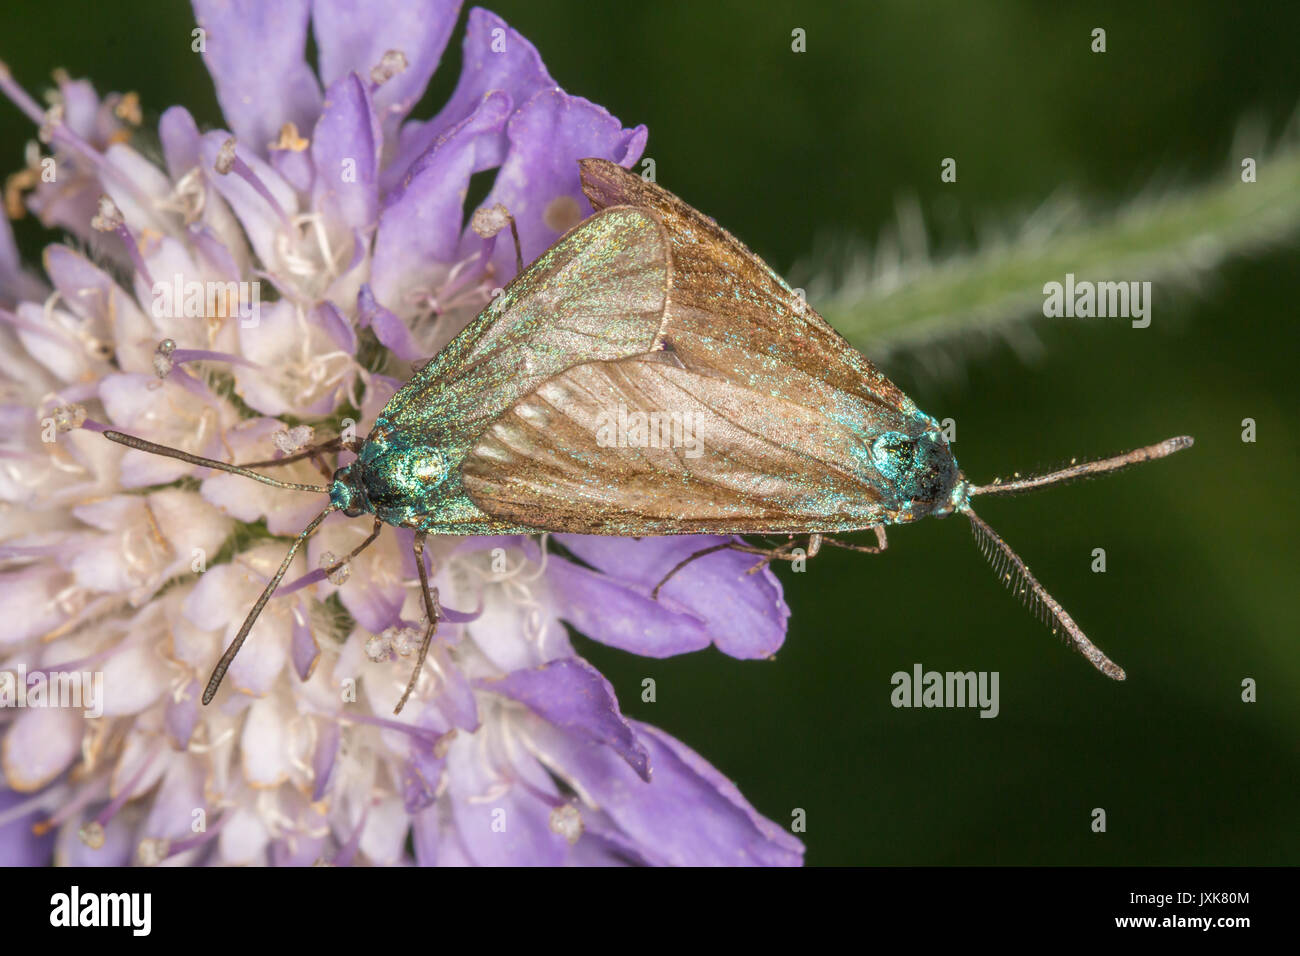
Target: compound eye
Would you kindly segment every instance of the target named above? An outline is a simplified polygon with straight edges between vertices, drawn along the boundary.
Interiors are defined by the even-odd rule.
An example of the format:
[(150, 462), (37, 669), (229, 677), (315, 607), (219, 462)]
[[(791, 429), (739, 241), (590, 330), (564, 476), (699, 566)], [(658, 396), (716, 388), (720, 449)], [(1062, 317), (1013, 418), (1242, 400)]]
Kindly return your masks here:
[(343, 514), (347, 517), (351, 518), (360, 517), (365, 511), (358, 505), (352, 504), (343, 510)]

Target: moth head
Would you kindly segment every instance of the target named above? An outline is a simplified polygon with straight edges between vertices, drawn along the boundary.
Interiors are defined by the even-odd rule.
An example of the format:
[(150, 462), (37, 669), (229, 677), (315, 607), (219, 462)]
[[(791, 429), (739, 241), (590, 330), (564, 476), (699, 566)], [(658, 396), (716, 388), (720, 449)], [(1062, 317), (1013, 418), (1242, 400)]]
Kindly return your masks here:
[(359, 476), (356, 462), (339, 468), (334, 473), (329, 492), (331, 505), (349, 517), (357, 517), (366, 512), (371, 510), (364, 485)]
[(899, 507), (899, 522), (913, 521), (931, 514), (943, 515), (952, 512), (957, 494), (964, 485), (960, 470), (942, 433), (935, 426), (915, 435), (897, 431), (884, 432), (871, 443), (871, 459), (885, 486)]

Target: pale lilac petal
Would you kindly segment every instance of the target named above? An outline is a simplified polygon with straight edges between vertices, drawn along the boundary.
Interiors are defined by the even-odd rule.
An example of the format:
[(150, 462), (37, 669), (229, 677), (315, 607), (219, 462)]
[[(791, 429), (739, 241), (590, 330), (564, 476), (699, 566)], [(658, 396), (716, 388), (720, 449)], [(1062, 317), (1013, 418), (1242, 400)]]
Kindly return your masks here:
[(127, 372), (144, 373), (152, 371), (151, 358), (159, 337), (153, 323), (117, 283), (82, 254), (62, 245), (52, 245), (45, 248), (44, 268), (60, 294), (62, 300), (85, 324), (87, 331), (94, 330), (107, 337), (111, 335), (115, 343), (115, 356), (121, 369)]
[(305, 819), (302, 826), (290, 835), (273, 842), (271, 846), (271, 864), (278, 867), (304, 867), (311, 866), (324, 858), (328, 843), (328, 836), (319, 833), (326, 825), (325, 816), (313, 810), (308, 810), (303, 815)]
[(332, 84), (327, 92), (323, 110), (312, 137), (311, 152), (316, 171), (314, 201), (317, 210), (325, 215), (327, 223), (342, 223), (350, 228), (363, 229), (375, 224), (378, 211), (378, 169), (382, 140), (379, 122), (366, 85), (355, 73), (349, 73)]
[(321, 650), (304, 616), (296, 613), (293, 617), (291, 658), (294, 669), (301, 681), (309, 680), (321, 657)]
[(193, 0), (197, 23), (206, 31), (204, 61), (213, 79), (221, 109), (237, 137), (254, 153), (265, 156), (268, 144), (277, 139), (281, 125), (293, 121), (300, 131), (310, 130), (320, 110), (321, 96), (317, 81), (305, 59), (310, 0)]
[(697, 753), (678, 740), (658, 728), (640, 721), (633, 721), (636, 730), (643, 738), (648, 736), (673, 752), (689, 770), (711, 785), (724, 797), (745, 814), (765, 836), (776, 844), (796, 853), (803, 853), (803, 845), (793, 834), (762, 815), (747, 801), (733, 782), (722, 774)]
[(372, 327), (378, 340), (400, 359), (407, 361), (412, 361), (420, 357), (423, 353), (408, 327), (392, 312), (378, 303), (368, 284), (362, 286), (357, 299), (358, 321), (362, 328)]
[(106, 717), (134, 715), (142, 712), (159, 700), (169, 689), (171, 671), (153, 646), (142, 642), (111, 655), (102, 665), (103, 679), (103, 712)]
[(252, 865), (264, 862), (271, 836), (259, 813), (250, 806), (230, 810), (217, 839), (221, 858), (225, 863), (233, 865)]
[(62, 867), (120, 867), (130, 865), (138, 845), (135, 835), (134, 822), (126, 819), (124, 815), (118, 815), (103, 825), (104, 843), (96, 849), (85, 843), (78, 835), (81, 824), (93, 818), (93, 812), (82, 819), (72, 821), (60, 828), (55, 847), (55, 865)]
[(0, 307), (12, 308), (17, 302), (25, 300), (42, 301), (48, 293), (44, 284), (23, 267), (10, 224), (7, 217), (0, 216)]
[(593, 667), (583, 659), (575, 657), (551, 662), (540, 667), (516, 671), (501, 678), (479, 681), (479, 686), (519, 701), (553, 725), (612, 747), (644, 780), (649, 781), (651, 769), (645, 749), (620, 711), (612, 685)]
[(476, 697), (468, 680), (461, 669), (454, 664), (441, 644), (436, 643), (430, 648), (429, 656), (438, 667), (443, 679), (434, 699), (438, 709), (449, 724), (473, 733), (479, 728), (480, 720)]
[(424, 810), (413, 817), (412, 840), (414, 845), (417, 864), (422, 867), (466, 867), (474, 865), (466, 851), (453, 821), (443, 819), (439, 808), (435, 807)]
[(164, 724), (173, 743), (179, 750), (187, 747), (200, 716), (199, 711), (202, 688), (197, 680), (192, 680), (184, 689), (178, 698), (174, 695), (168, 699), (164, 717)]
[(312, 797), (313, 801), (321, 801), (328, 791), (340, 746), (342, 733), (341, 726), (336, 720), (316, 720), (316, 725), (318, 736), (312, 759), (313, 779), (313, 788)]
[(326, 301), (319, 304), (312, 312), (312, 321), (322, 327), (339, 349), (350, 354), (355, 354), (357, 347), (357, 339), (356, 332), (334, 303)]
[[(535, 259), (562, 234), (592, 212), (581, 188), (577, 162), (584, 157), (601, 157), (629, 168), (640, 156), (646, 141), (646, 128), (624, 129), (618, 120), (601, 107), (556, 88), (541, 91), (516, 110), (507, 127), (510, 147), (483, 207), (503, 203), (517, 221), (524, 262)], [(513, 243), (499, 241), (492, 256), (500, 276), (512, 276), (515, 272)], [(467, 229), (461, 251), (467, 251), (478, 237)]]
[(405, 840), (409, 827), (409, 821), (401, 799), (390, 797), (371, 806), (359, 842), (360, 852), (373, 864), (383, 866), (395, 865), (400, 862), (404, 849)]
[(292, 724), (296, 716), (278, 698), (268, 697), (254, 701), (247, 710), (240, 739), (240, 753), (245, 777), (253, 787), (263, 788), (275, 786), (289, 779), (297, 760)]
[(169, 760), (141, 831), (142, 836), (175, 840), (193, 836), (194, 810), (207, 806), (204, 790), (205, 771), (201, 761), (192, 759), (188, 755), (178, 754)]
[(651, 657), (662, 658), (698, 650), (710, 645), (711, 639), (701, 620), (685, 610), (650, 597), (607, 575), (593, 571), (557, 557), (550, 557), (547, 567), (547, 580), (551, 583), (559, 615), (588, 637), (605, 644)]
[(9, 788), (21, 792), (33, 792), (44, 787), (70, 766), (79, 755), (85, 722), (80, 711), (67, 708), (22, 708), (7, 729), (0, 747), (0, 765)]
[(321, 79), (329, 86), (352, 70), (368, 81), (371, 71), (390, 50), (401, 51), (407, 63), (406, 69), (380, 85), (374, 95), (375, 106), (384, 122), (385, 130), (391, 135), (395, 125), (419, 99), (438, 64), (459, 15), (460, 0), (314, 0), (312, 11), (313, 34), (318, 48)]
[(36, 564), (0, 574), (0, 646), (20, 643), (49, 632), (61, 624), (66, 615), (57, 607), (56, 596), (70, 583), (70, 576), (62, 567), (50, 564)]
[(291, 148), (272, 148), (269, 153), (270, 163), (277, 173), (299, 193), (310, 193), (316, 181), (316, 169), (309, 151)]
[[(31, 829), (48, 815), (39, 807), (33, 807), (29, 813), (0, 824), (0, 866), (19, 867), (46, 866), (50, 864), (54, 846), (55, 832), (50, 832), (38, 837)], [(4, 819), (12, 809), (30, 798), (0, 785), (0, 819)]]
[(802, 845), (743, 801), (730, 784), (720, 789), (716, 770), (702, 775), (697, 768), (698, 755), (688, 762), (679, 755), (680, 745), (669, 747), (666, 735), (638, 723), (633, 725), (649, 753), (654, 772), (651, 784), (644, 783), (614, 751), (537, 722), (534, 731), (544, 762), (571, 781), (576, 789), (599, 805), (655, 865), (690, 866), (799, 865), (802, 861)]
[[(470, 10), (463, 45), (462, 71), (454, 94), (435, 118), (425, 122), (410, 122), (403, 127), (396, 157), (384, 173), (383, 185), (386, 190), (394, 187), (405, 177), (409, 167), (449, 130), (466, 119), (479, 108), (485, 97), (495, 91), (503, 92), (508, 109), (517, 109), (538, 92), (555, 86), (534, 46), (498, 16), (480, 7)], [(493, 137), (483, 158), (484, 168), (500, 165), (508, 145), (503, 132)]]
[(422, 287), (433, 287), (449, 265), (457, 260), (464, 222), (463, 198), (472, 174), (490, 167), (496, 158), (494, 144), (500, 135), (511, 110), (508, 96), (495, 91), (484, 96), (472, 113), (418, 156), (400, 181), (394, 184), (381, 214), (375, 244), (371, 283), (377, 297), (390, 308), (403, 311), (410, 293)]
[(158, 132), (168, 172), (173, 180), (178, 180), (191, 170), (202, 165), (201, 138), (197, 124), (188, 110), (181, 106), (173, 106), (165, 111), (160, 118)]
[[(213, 131), (203, 135), (200, 147), (203, 167), (208, 181), (226, 201), (237, 218), (254, 250), (263, 264), (277, 264), (280, 260), (275, 240), (285, 229), (280, 213), (247, 181), (234, 172), (222, 176), (214, 169), (223, 146), (230, 137), (225, 131)], [(298, 212), (298, 201), (295, 191), (270, 165), (241, 143), (237, 147), (237, 154), (261, 181), (284, 214), (291, 217)]]
[(477, 738), (461, 736), (452, 742), (447, 759), (449, 788), (456, 827), (465, 846), (474, 862), (484, 866), (553, 866), (562, 863), (569, 849), (567, 841), (550, 827), (551, 807), (530, 790), (518, 785), (506, 785), (488, 769), (491, 765), (482, 749), (486, 744)]
[(404, 803), (407, 813), (414, 814), (435, 802), (441, 788), (445, 766), (445, 759), (436, 757), (431, 746), (413, 746), (410, 755), (403, 766), (402, 789)]

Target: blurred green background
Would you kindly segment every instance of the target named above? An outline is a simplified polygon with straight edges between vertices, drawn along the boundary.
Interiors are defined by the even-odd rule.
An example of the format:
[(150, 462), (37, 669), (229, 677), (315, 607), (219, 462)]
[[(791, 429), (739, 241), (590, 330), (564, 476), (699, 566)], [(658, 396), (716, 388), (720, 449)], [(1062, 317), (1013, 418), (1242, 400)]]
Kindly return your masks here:
[[(959, 518), (896, 529), (883, 557), (831, 551), (784, 580), (793, 615), (788, 641), (775, 662), (738, 662), (712, 652), (653, 662), (585, 642), (581, 647), (617, 686), (626, 712), (675, 733), (732, 777), (759, 809), (783, 824), (805, 809), (809, 864), (1287, 864), (1300, 860), (1296, 802), (1300, 718), (1296, 615), (1296, 304), (1300, 299), (1300, 258), (1293, 243), (1227, 266), (1188, 294), (1155, 297), (1152, 327), (1138, 332), (1122, 321), (1036, 323), (1044, 354), (1029, 363), (1003, 345), (970, 353), (958, 376), (922, 377), (908, 355), (881, 364), (925, 411), (958, 421), (957, 457), (975, 480), (1114, 452), (1183, 432), (1197, 438), (1194, 450), (1121, 476), (983, 504), (981, 511), (1103, 649), (1128, 669), (1129, 681), (1114, 685), (1058, 643), (994, 582)], [(896, 198), (911, 195), (968, 229), (1031, 209), (1062, 187), (1115, 206), (1155, 181), (1195, 183), (1237, 173), (1229, 148), (1239, 120), (1258, 114), (1276, 131), (1300, 101), (1300, 6), (1213, 3), (879, 2), (844, 4), (745, 2), (628, 4), (593, 0), (502, 0), (491, 6), (531, 39), (563, 87), (607, 106), (628, 125), (647, 122), (659, 181), (717, 219), (784, 273), (828, 236), (874, 237), (893, 220)], [(191, 13), (184, 2), (109, 4), (48, 0), (6, 10), (1, 55), (30, 90), (60, 65), (106, 89), (137, 90), (151, 112), (182, 102), (206, 125), (221, 122), (207, 74), (190, 48)], [(890, 674), (919, 662), (927, 669), (1000, 671), (1001, 714), (891, 708)], [(31, 127), (7, 104), (0, 111), (5, 168), (19, 168)], [(426, 116), (455, 84), (459, 32), (421, 112)], [(18, 232), (30, 254), (47, 238), (28, 220)], [(939, 160), (958, 158), (959, 182), (939, 183)], [(1091, 54), (1089, 32), (1105, 27), (1109, 52)], [(1094, 547), (1107, 549), (1108, 573), (1089, 571)], [(1258, 443), (1241, 442), (1242, 418), (1258, 421)], [(640, 702), (642, 678), (657, 680), (657, 702)], [(1258, 681), (1258, 703), (1241, 702), (1241, 681)], [(1107, 810), (1107, 833), (1090, 830), (1092, 808)], [(807, 53), (790, 52), (793, 28), (807, 31)]]

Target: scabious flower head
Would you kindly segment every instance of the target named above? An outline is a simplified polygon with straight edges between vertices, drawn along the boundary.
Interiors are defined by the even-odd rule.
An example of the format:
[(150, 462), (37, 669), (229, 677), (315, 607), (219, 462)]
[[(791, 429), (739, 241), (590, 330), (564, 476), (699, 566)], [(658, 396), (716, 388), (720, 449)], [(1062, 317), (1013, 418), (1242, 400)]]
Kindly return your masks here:
[[(604, 109), (558, 88), (527, 40), (485, 10), (469, 12), (463, 71), (451, 100), (430, 120), (409, 120), (459, 17), (458, 1), (198, 0), (196, 37), (230, 129), (204, 132), (180, 105), (161, 114), (155, 151), (142, 147), (140, 102), (61, 75), (44, 109), (0, 66), (0, 90), (38, 125), (40, 139), (5, 192), (10, 215), (27, 211), (75, 238), (45, 249), (43, 277), (23, 270), (7, 222), (0, 229), (0, 702), (0, 739), (0, 862), (87, 864), (388, 864), (799, 863), (803, 848), (697, 754), (658, 729), (623, 717), (610, 684), (573, 650), (565, 623), (608, 645), (659, 658), (713, 645), (736, 658), (768, 657), (782, 644), (788, 612), (771, 572), (747, 574), (753, 558), (725, 551), (701, 559), (652, 598), (653, 585), (684, 558), (718, 538), (619, 539), (507, 537), (429, 540), (444, 617), (410, 704), (393, 716), (425, 624), (410, 532), (386, 528), (372, 548), (337, 566), (371, 531), (370, 522), (332, 513), (291, 567), (209, 707), (200, 706), (201, 682), (297, 534), (324, 502), (107, 442), (107, 426), (197, 455), (233, 462), (274, 461), (370, 422), (413, 368), (444, 345), (515, 273), (513, 245), (467, 223), (463, 204), (473, 174), (497, 170), (483, 207), (509, 209), (529, 259), (590, 211), (577, 180), (577, 159), (599, 155), (630, 167), (645, 146), (645, 128), (626, 129)], [(285, 481), (315, 483), (333, 466), (333, 452), (271, 467)], [(81, 707), (47, 706), (69, 674), (95, 675)], [(303, 57), (310, 28), (320, 57), (315, 71)]]

